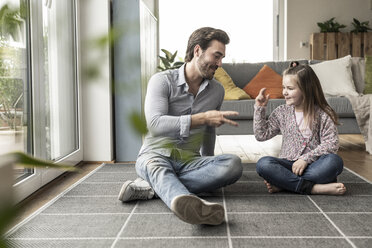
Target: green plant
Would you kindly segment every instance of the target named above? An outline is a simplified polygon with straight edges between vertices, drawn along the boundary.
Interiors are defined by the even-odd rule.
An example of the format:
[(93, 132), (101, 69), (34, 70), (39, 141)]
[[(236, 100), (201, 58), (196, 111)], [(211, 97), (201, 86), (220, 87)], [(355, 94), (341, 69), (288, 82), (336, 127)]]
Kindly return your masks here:
[(352, 24), (354, 28), (351, 32), (357, 34), (355, 33), (359, 33), (368, 32), (368, 30), (372, 30), (372, 29), (368, 27), (369, 25), (369, 21), (361, 22), (355, 18), (353, 18), (353, 22), (350, 24)]
[(158, 67), (158, 68), (160, 71), (164, 71), (170, 69), (176, 69), (182, 66), (185, 63), (182, 61), (175, 61), (176, 55), (177, 55), (177, 51), (173, 54), (165, 49), (161, 49), (161, 50), (165, 55), (165, 57), (159, 55), (160, 61), (161, 59), (161, 63)]
[(320, 32), (340, 32), (339, 29), (347, 27), (344, 25), (334, 21), (335, 17), (332, 18), (324, 22), (318, 22), (317, 24), (320, 29)]

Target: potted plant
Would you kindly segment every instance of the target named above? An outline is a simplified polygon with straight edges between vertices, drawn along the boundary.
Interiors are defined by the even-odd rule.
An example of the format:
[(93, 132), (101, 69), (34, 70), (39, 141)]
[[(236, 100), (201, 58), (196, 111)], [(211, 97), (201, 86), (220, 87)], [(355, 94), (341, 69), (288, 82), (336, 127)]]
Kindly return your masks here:
[(366, 55), (372, 55), (372, 51), (367, 44), (372, 44), (372, 35), (367, 31), (372, 29), (368, 27), (369, 21), (361, 22), (354, 17), (352, 24), (354, 28), (349, 32), (340, 32), (340, 29), (345, 28), (346, 26), (335, 21), (334, 17), (324, 22), (318, 22), (317, 24), (320, 29), (320, 33), (313, 33), (310, 37), (310, 59), (323, 60), (328, 60), (343, 57), (350, 54), (354, 57), (362, 57)]
[(336, 33), (341, 31), (339, 30), (346, 27), (346, 26), (342, 24), (338, 24), (340, 23), (334, 21), (335, 17), (332, 18), (324, 22), (318, 22), (317, 24), (320, 29), (320, 32), (323, 33), (331, 33), (329, 32)]
[(346, 26), (335, 21), (335, 17), (323, 22), (318, 22), (317, 25), (320, 29), (320, 33), (313, 33), (310, 38), (310, 58), (318, 60), (333, 59), (337, 58), (337, 40), (342, 37), (342, 33), (340, 33), (340, 29), (345, 28)]
[(361, 22), (358, 19), (354, 18), (353, 17), (353, 22), (351, 23), (353, 26), (353, 30), (352, 28), (351, 33), (357, 34), (358, 33), (364, 33), (369, 31), (367, 30), (372, 30), (369, 26), (369, 21)]
[(161, 71), (163, 71), (171, 69), (176, 69), (180, 67), (184, 64), (184, 62), (180, 60), (181, 61), (175, 61), (176, 55), (177, 55), (177, 51), (173, 54), (167, 50), (165, 49), (161, 49), (161, 50), (165, 55), (165, 57), (159, 55), (160, 60), (160, 64), (157, 68)]
[[(357, 43), (364, 44), (368, 43), (367, 41), (368, 37), (368, 33), (366, 33), (370, 30), (372, 30), (369, 26), (369, 21), (360, 22), (358, 19), (354, 18), (352, 24), (353, 28), (351, 31), (351, 37), (352, 43)], [(369, 39), (372, 39), (371, 35)], [(362, 54), (363, 54), (361, 50), (360, 52)]]

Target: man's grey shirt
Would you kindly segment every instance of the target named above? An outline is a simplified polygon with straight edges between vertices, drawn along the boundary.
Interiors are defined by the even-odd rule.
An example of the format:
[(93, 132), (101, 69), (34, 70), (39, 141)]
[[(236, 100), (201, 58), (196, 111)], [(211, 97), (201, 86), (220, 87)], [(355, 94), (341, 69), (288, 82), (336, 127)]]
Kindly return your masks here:
[(215, 127), (203, 126), (191, 129), (191, 115), (194, 114), (211, 110), (219, 110), (223, 101), (224, 95), (224, 87), (215, 79), (203, 81), (196, 96), (188, 92), (189, 87), (186, 82), (184, 70), (185, 64), (178, 69), (161, 72), (152, 76), (148, 84), (147, 92), (145, 100), (145, 114), (148, 131), (141, 149), (139, 155), (148, 152), (154, 152), (164, 156), (171, 156), (172, 149), (180, 149), (191, 153), (196, 156), (200, 155), (207, 156), (214, 155), (215, 137)]

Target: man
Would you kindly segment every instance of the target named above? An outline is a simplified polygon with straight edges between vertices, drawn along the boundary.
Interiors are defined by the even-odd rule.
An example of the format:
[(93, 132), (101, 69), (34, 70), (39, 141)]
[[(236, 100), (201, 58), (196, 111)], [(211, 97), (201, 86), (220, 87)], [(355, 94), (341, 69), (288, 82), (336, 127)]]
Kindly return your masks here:
[(119, 194), (119, 200), (124, 202), (141, 199), (152, 199), (155, 194), (162, 199), (169, 208), (182, 220), (191, 224), (201, 224), (218, 225), (224, 221), (224, 209), (222, 205), (205, 201), (195, 195), (202, 192), (209, 192), (233, 183), (241, 177), (242, 171), (241, 159), (237, 156), (227, 154), (214, 156), (215, 136), (215, 128), (225, 123), (236, 126), (237, 123), (225, 117), (239, 114), (233, 111), (219, 111), (224, 97), (224, 90), (221, 84), (213, 78), (216, 70), (222, 63), (222, 59), (225, 55), (225, 45), (229, 43), (229, 37), (223, 30), (206, 27), (195, 30), (189, 38), (184, 65), (178, 69), (157, 73), (149, 81), (145, 103), (145, 114), (149, 132), (146, 136), (136, 162), (136, 171), (140, 177), (133, 181), (125, 182)]

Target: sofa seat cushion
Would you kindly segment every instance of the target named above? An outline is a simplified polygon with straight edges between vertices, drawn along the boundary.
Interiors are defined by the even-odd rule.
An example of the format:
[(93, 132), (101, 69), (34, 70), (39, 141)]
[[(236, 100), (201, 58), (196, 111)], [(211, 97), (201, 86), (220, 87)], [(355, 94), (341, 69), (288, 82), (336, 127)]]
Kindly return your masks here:
[(328, 103), (334, 110), (337, 114), (339, 118), (355, 118), (355, 115), (353, 111), (352, 106), (348, 98), (344, 97), (326, 97), (326, 99)]

